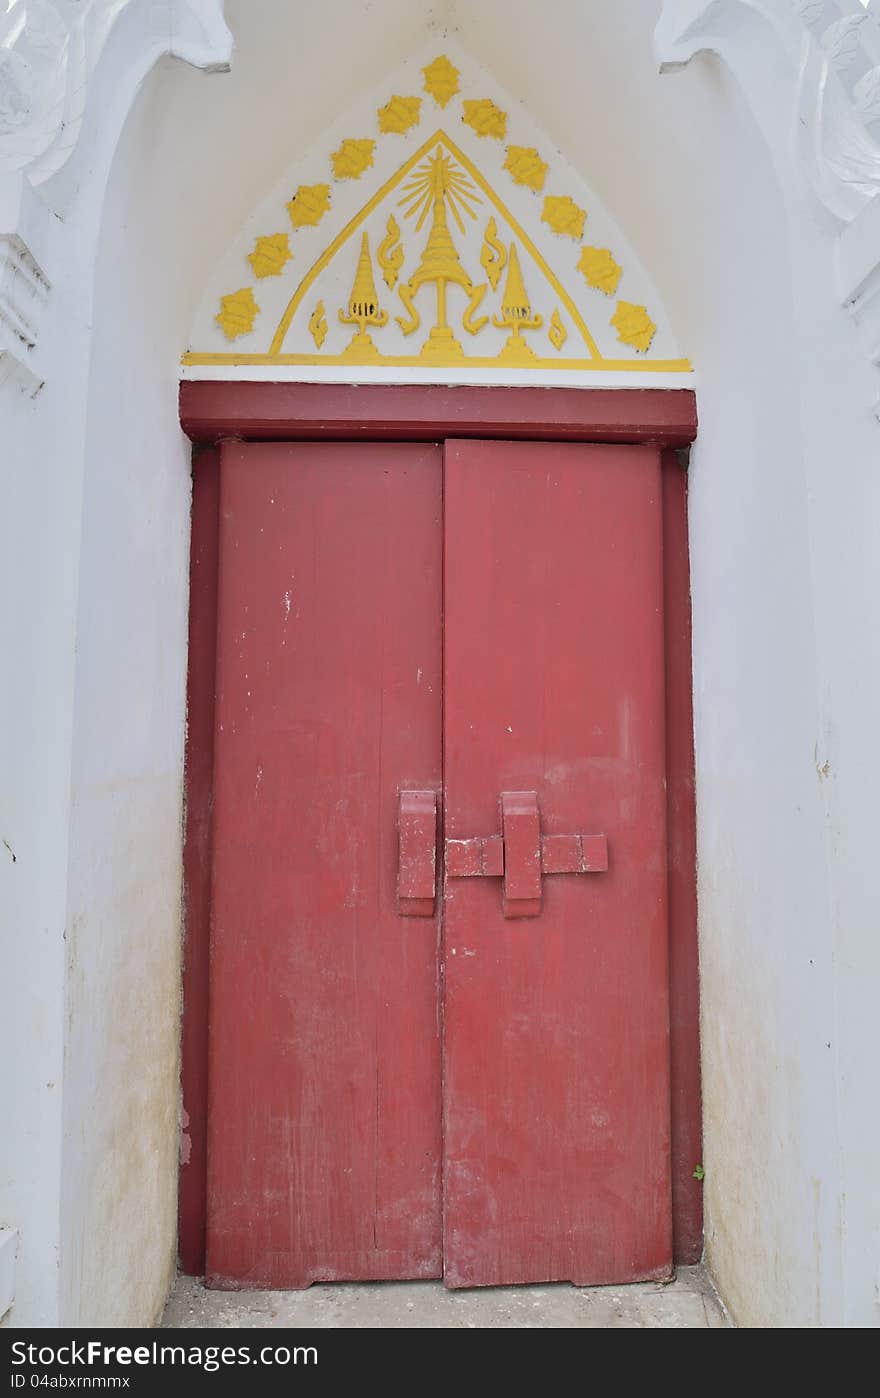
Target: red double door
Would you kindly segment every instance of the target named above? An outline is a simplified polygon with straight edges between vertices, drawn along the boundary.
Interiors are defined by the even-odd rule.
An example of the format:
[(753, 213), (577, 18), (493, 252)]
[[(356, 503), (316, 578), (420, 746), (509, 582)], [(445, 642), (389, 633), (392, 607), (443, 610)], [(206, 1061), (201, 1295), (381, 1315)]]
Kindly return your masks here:
[(320, 1280), (439, 1277), (451, 1287), (560, 1280), (583, 1284), (666, 1276), (671, 1266), (661, 494), (659, 451), (650, 447), (451, 441), (431, 444), (227, 444), (222, 451), (211, 988), (207, 1274), (213, 1286), (299, 1287)]

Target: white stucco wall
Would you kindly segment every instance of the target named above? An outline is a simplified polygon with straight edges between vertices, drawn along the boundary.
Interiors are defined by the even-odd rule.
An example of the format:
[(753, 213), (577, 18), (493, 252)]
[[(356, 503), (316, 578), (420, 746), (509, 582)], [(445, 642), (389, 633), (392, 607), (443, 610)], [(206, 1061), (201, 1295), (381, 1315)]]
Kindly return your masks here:
[(155, 261), (154, 229), (146, 213), (144, 157), (151, 140), (148, 103), (136, 103), (116, 155), (106, 197), (98, 249), (83, 491), (81, 562), (79, 582), (68, 899), (69, 1015), (64, 1103), (64, 1137), (68, 1163), (62, 1187), (62, 1311), (81, 1324), (121, 1324), (154, 1316), (163, 1303), (175, 1260), (181, 850), (190, 460), (177, 420), (175, 367), (167, 349), (187, 302), (173, 251)]
[[(873, 869), (876, 822), (870, 799), (879, 782), (880, 429), (870, 410), (872, 369), (834, 291), (834, 222), (809, 194), (797, 159), (793, 112), (770, 34), (757, 29), (751, 88), (711, 57), (660, 78), (650, 43), (660, 0), (630, 0), (625, 7), (559, 0), (540, 24), (529, 0), (460, 5), (457, 40), (518, 97), (615, 215), (661, 293), (678, 340), (698, 368), (700, 434), (690, 465), (708, 1258), (732, 1314), (743, 1325), (877, 1325), (880, 1127), (873, 1109), (879, 908)], [(3, 387), (1, 561), (9, 605), (0, 611), (2, 653), (17, 657), (0, 694), (4, 772), (0, 836), (0, 882), (12, 974), (1, 984), (4, 1093), (14, 1150), (0, 1169), (0, 1222), (22, 1230), (11, 1323), (150, 1323), (161, 1301), (174, 1253), (180, 814), (189, 486), (188, 455), (176, 421), (177, 358), (208, 273), (249, 211), (337, 114), (423, 41), (426, 6), (383, 4), (381, 18), (352, 2), (306, 14), (267, 0), (236, 0), (225, 8), (238, 45), (232, 74), (208, 79), (167, 60), (146, 81), (116, 151), (112, 119), (59, 178), (65, 217), (53, 240), (52, 292), (40, 337), (48, 383), (35, 401)]]
[[(17, 1326), (151, 1323), (161, 1307), (174, 1262), (178, 1093), (180, 834), (188, 535), (188, 459), (176, 422), (176, 372), (142, 323), (142, 280), (126, 276), (124, 258), (99, 259), (99, 241), (118, 232), (105, 197), (117, 142), (138, 85), (177, 32), (168, 15), (137, 4), (123, 14), (93, 75), (81, 138), (72, 159), (34, 194), (18, 175), (0, 173), (0, 214), (22, 197), (29, 212), (18, 219), (51, 286), (34, 350), (21, 355), (28, 373), (45, 384), (35, 397), (25, 396), (13, 374), (0, 374), (0, 513), (4, 682), (0, 689), (0, 730), (3, 970), (0, 985), (0, 1051), (3, 1128), (0, 1134), (0, 1224), (18, 1231), (13, 1306), (2, 1323)], [(107, 311), (107, 296), (132, 303), (128, 327)], [(159, 437), (158, 458), (144, 459), (141, 442)]]
[(15, 1275), (17, 1302), (26, 1316), (49, 1319), (56, 1275), (61, 1157), (60, 1101), (63, 1077), (65, 882), (70, 736), (71, 648), (52, 645), (58, 632), (73, 636), (71, 564), (63, 514), (69, 504), (61, 471), (54, 468), (50, 431), (34, 405), (17, 391), (4, 394), (2, 472), (3, 507), (0, 511), (0, 559), (6, 603), (0, 610), (0, 652), (7, 658), (0, 693), (0, 737), (3, 775), (0, 886), (4, 934), (4, 973), (0, 978), (0, 1021), (3, 1049), (0, 1059), (0, 1099), (3, 1105), (0, 1217), (5, 1225), (21, 1230), (28, 1242), (19, 1244)]

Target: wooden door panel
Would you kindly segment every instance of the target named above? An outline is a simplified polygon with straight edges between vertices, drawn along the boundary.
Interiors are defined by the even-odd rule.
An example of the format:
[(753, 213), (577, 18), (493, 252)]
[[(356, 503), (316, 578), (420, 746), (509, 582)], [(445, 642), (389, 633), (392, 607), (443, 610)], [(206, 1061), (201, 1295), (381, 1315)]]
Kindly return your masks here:
[(500, 793), (537, 793), (543, 834), (605, 834), (609, 846), (607, 873), (543, 874), (539, 916), (505, 917), (498, 877), (447, 878), (445, 897), (444, 1219), (446, 1281), (451, 1286), (570, 1280), (581, 1285), (667, 1275), (671, 1261), (660, 455), (653, 448), (521, 443), (449, 442), (445, 451), (444, 738), (446, 837), (461, 840), (501, 833)]
[(225, 444), (222, 449), (211, 989), (207, 1275), (212, 1286), (300, 1287), (316, 1280), (440, 1276), (440, 1057), (436, 918), (400, 918), (396, 909), (398, 795), (401, 788), (440, 789), (441, 771), (441, 452), (428, 444)]

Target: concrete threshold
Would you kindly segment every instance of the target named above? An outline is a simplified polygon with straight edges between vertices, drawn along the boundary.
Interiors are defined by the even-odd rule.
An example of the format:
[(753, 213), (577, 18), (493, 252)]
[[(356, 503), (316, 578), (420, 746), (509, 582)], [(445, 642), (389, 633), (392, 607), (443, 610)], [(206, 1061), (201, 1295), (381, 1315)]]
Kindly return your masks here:
[(199, 1278), (179, 1277), (170, 1295), (161, 1324), (162, 1328), (620, 1328), (726, 1328), (729, 1323), (703, 1266), (680, 1268), (672, 1283), (580, 1288), (566, 1284), (489, 1288), (449, 1292), (441, 1282), (359, 1283), (317, 1284), (305, 1291), (210, 1291)]

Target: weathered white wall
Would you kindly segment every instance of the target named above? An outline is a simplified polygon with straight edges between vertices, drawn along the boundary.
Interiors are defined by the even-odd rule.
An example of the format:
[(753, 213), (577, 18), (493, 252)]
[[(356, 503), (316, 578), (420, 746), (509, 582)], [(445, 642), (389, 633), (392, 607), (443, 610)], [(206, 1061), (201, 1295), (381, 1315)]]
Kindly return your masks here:
[[(709, 1262), (738, 1322), (749, 1325), (877, 1324), (878, 1126), (874, 1098), (878, 916), (871, 793), (879, 784), (880, 429), (870, 411), (870, 369), (833, 289), (834, 224), (807, 193), (794, 150), (794, 119), (770, 34), (757, 30), (755, 89), (743, 94), (727, 69), (708, 57), (661, 79), (650, 46), (660, 0), (561, 0), (539, 12), (529, 0), (483, 0), (458, 6), (458, 40), (514, 91), (614, 213), (662, 293), (678, 339), (699, 370), (700, 437), (691, 461), (691, 505)], [(1, 564), (13, 605), (0, 610), (3, 652), (17, 660), (2, 689), (3, 797), (0, 867), (11, 951), (1, 1024), (14, 1036), (2, 1061), (16, 1154), (0, 1172), (0, 1222), (22, 1229), (13, 1324), (152, 1321), (173, 1258), (180, 816), (188, 502), (187, 454), (176, 424), (176, 360), (208, 269), (230, 243), (243, 216), (337, 113), (423, 41), (427, 6), (338, 2), (309, 12), (268, 0), (235, 0), (226, 11), (238, 45), (232, 74), (208, 80), (168, 61), (145, 84), (115, 156), (106, 204), (98, 155), (71, 175), (45, 327), (47, 386), (33, 403), (3, 390)]]
[(171, 247), (156, 261), (143, 157), (151, 142), (147, 101), (136, 104), (117, 151), (104, 206), (97, 260), (84, 479), (78, 612), (68, 899), (69, 1015), (64, 1103), (65, 1168), (62, 1192), (62, 1311), (80, 1324), (121, 1324), (155, 1317), (163, 1302), (175, 1260), (182, 772), (190, 486), (189, 455), (177, 422), (175, 365), (168, 349), (188, 300)]
[[(0, 836), (4, 975), (0, 979), (0, 1051), (3, 1127), (0, 1133), (0, 1223), (18, 1231), (13, 1305), (4, 1323), (15, 1326), (151, 1323), (162, 1303), (175, 1252), (180, 804), (187, 553), (187, 460), (178, 431), (156, 472), (137, 452), (138, 426), (166, 406), (149, 378), (163, 375), (170, 399), (155, 431), (175, 420), (176, 375), (141, 332), (138, 286), (115, 257), (106, 279), (98, 255), (107, 180), (122, 125), (139, 83), (174, 36), (187, 37), (167, 13), (136, 2), (123, 15), (90, 82), (92, 100), (74, 158), (36, 194), (0, 166), (0, 219), (22, 196), (31, 213), (3, 226), (20, 229), (52, 285), (35, 349), (22, 355), (32, 376), (46, 383), (33, 399), (0, 373), (0, 580), (4, 682), (0, 689)], [(102, 373), (101, 352), (111, 337), (127, 341), (126, 372), (147, 369), (143, 390)], [(124, 285), (136, 330), (103, 319), (104, 341), (95, 332), (106, 302)], [(131, 444), (111, 473), (105, 432)], [(156, 605), (143, 581), (155, 564)], [(149, 523), (168, 546), (155, 549)]]
[(0, 1221), (24, 1233), (28, 1243), (19, 1247), (14, 1283), (23, 1313), (48, 1324), (56, 1269), (61, 1157), (60, 1103), (63, 1057), (65, 886), (72, 668), (72, 648), (56, 644), (59, 634), (72, 636), (72, 586), (62, 513), (69, 502), (62, 473), (56, 466), (46, 421), (16, 389), (3, 395), (0, 531), (4, 605), (0, 609), (0, 653), (5, 657), (0, 695), (0, 840), (0, 902), (4, 935), (4, 970), (0, 978), (0, 1025), (4, 1042), (0, 1066), (3, 1160), (0, 1176)]

